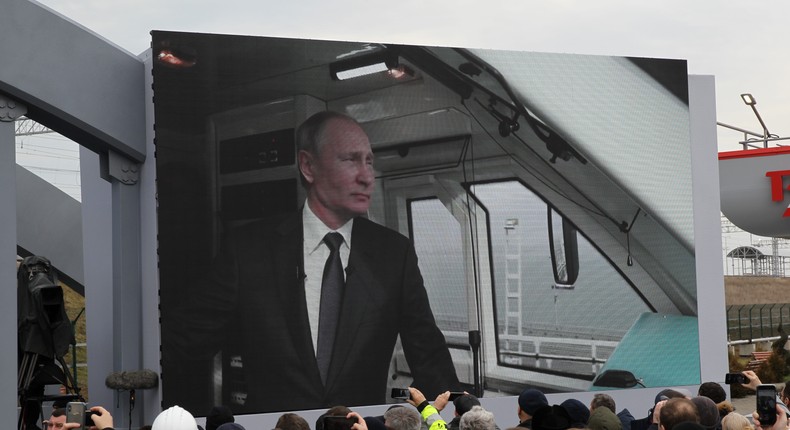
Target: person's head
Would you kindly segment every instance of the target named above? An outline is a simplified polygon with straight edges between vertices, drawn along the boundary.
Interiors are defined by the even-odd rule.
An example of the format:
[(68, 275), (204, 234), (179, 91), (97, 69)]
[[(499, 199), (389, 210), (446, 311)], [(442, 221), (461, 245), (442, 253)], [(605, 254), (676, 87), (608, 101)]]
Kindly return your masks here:
[(666, 401), (666, 403), (661, 407), (659, 415), (659, 425), (661, 430), (673, 430), (674, 426), (680, 423), (685, 422), (699, 423), (699, 415), (696, 406), (691, 400), (683, 398), (674, 398)]
[(460, 417), (459, 428), (461, 430), (496, 430), (496, 424), (494, 416), (491, 412), (487, 411), (480, 406), (475, 406)]
[(790, 405), (790, 383), (786, 383), (783, 388), (780, 394), (780, 398), (785, 405)]
[(533, 415), (531, 425), (532, 430), (565, 430), (571, 428), (572, 420), (566, 409), (559, 405), (552, 405), (550, 406), (544, 406), (538, 409)]
[(310, 424), (307, 424), (306, 420), (298, 415), (291, 413), (285, 413), (280, 416), (275, 427), (282, 430), (310, 430)]
[(336, 416), (345, 417), (353, 411), (346, 406), (341, 405), (337, 405), (330, 408), (316, 420), (315, 430), (323, 430), (324, 426), (324, 416)]
[(315, 114), (307, 119), (297, 130), (298, 161), (303, 184), (307, 191), (307, 202), (315, 214), (329, 227), (333, 229), (339, 227), (352, 218), (367, 213), (374, 185), (373, 158), (371, 146), (368, 138), (361, 126), (352, 118), (336, 112), (326, 111)]
[(235, 421), (235, 419), (231, 410), (231, 409), (226, 406), (214, 406), (209, 412), (206, 417), (206, 430), (215, 430), (221, 425), (227, 423), (231, 423)]
[(152, 430), (197, 430), (197, 424), (192, 414), (178, 406), (173, 406), (161, 412), (155, 419), (152, 425)]
[(699, 417), (699, 424), (709, 430), (715, 430), (720, 425), (720, 415), (719, 410), (715, 402), (709, 398), (704, 396), (698, 396), (691, 399), (695, 406), (696, 406)]
[(539, 390), (530, 388), (523, 390), (518, 399), (518, 415), (521, 422), (531, 419), (537, 410), (544, 406), (548, 406), (548, 401), (545, 395)]
[(661, 401), (676, 398), (686, 398), (687, 396), (683, 393), (675, 389), (664, 389), (657, 394), (655, 398), (655, 404)]
[(389, 430), (420, 430), (422, 423), (420, 415), (417, 411), (411, 408), (401, 407), (388, 409), (384, 414), (384, 419), (385, 427)]
[[(228, 422), (230, 423), (225, 423), (221, 425), (216, 429), (218, 430), (246, 430), (243, 426), (237, 423), (233, 422), (232, 423)], [(200, 429), (200, 426), (198, 426), (198, 429)]]
[(706, 382), (701, 384), (698, 390), (698, 396), (704, 396), (710, 398), (713, 402), (717, 404), (722, 402), (726, 400), (727, 396), (725, 391), (719, 383), (713, 382)]
[(730, 413), (734, 411), (734, 406), (729, 401), (725, 401), (717, 404), (717, 406), (719, 413), (720, 417), (723, 418)]
[(590, 409), (582, 402), (576, 399), (567, 399), (560, 404), (567, 412), (570, 418), (570, 426), (576, 428), (586, 428), (590, 415)]
[(590, 410), (592, 411), (601, 406), (606, 407), (614, 413), (616, 413), (616, 404), (614, 399), (610, 395), (602, 393), (594, 395), (590, 405)]
[(722, 430), (754, 430), (754, 428), (749, 420), (744, 416), (738, 413), (730, 413), (725, 416), (721, 421)]
[(463, 394), (455, 399), (453, 402), (456, 416), (461, 416), (470, 410), (475, 406), (481, 406), (481, 404), (477, 397), (473, 395), (469, 394)]
[[(685, 395), (682, 393), (673, 389), (664, 389), (658, 393), (655, 397), (654, 401), (654, 405), (656, 405), (660, 402), (674, 398), (685, 398)], [(649, 417), (653, 417), (654, 408), (651, 408), (649, 412)]]
[(66, 422), (66, 413), (64, 408), (54, 408), (48, 420), (44, 423), (48, 430), (61, 430)]
[(597, 407), (591, 414), (588, 423), (588, 428), (592, 430), (622, 430), (622, 423), (618, 417), (608, 407)]

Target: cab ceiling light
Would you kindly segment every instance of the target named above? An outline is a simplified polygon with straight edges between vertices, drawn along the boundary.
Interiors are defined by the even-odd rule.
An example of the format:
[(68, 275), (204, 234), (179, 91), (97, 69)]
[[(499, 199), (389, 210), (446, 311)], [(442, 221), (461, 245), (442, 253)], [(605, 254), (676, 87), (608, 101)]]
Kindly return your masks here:
[(385, 50), (345, 59), (334, 62), (329, 65), (331, 78), (340, 81), (388, 71), (399, 70), (398, 58), (397, 54)]

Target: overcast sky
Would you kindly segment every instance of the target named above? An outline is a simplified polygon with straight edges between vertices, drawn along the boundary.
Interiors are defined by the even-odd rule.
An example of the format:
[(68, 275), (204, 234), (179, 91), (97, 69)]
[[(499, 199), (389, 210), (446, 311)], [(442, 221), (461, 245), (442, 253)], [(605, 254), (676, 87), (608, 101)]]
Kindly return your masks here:
[[(741, 100), (740, 93), (751, 92), (770, 132), (785, 137), (790, 136), (790, 49), (789, 2), (776, 0), (754, 2), (701, 0), (693, 1), (668, 0), (655, 2), (601, 0), (589, 1), (554, 0), (550, 1), (392, 0), (292, 0), (288, 1), (124, 0), (41, 0), (43, 4), (135, 55), (142, 53), (150, 46), (150, 30), (165, 30), (321, 39), (387, 42), (532, 51), (686, 59), (690, 74), (714, 75), (716, 80), (718, 121), (759, 132), (761, 128), (752, 111)], [(743, 134), (718, 128), (719, 150), (737, 150)], [(60, 175), (74, 175), (69, 166)]]
[[(139, 54), (150, 46), (150, 29), (323, 39), (387, 42), (551, 52), (614, 55), (687, 59), (690, 74), (714, 75), (716, 79), (718, 121), (755, 131), (762, 131), (753, 113), (741, 100), (740, 93), (751, 92), (770, 132), (785, 137), (790, 135), (790, 102), (790, 47), (789, 2), (776, 0), (753, 2), (721, 0), (669, 1), (651, 2), (615, 0), (578, 1), (556, 0), (539, 2), (524, 0), (489, 1), (453, 0), (293, 0), (287, 1), (121, 0), (42, 0), (44, 4), (135, 55)], [(743, 134), (720, 130), (719, 149), (736, 150)]]

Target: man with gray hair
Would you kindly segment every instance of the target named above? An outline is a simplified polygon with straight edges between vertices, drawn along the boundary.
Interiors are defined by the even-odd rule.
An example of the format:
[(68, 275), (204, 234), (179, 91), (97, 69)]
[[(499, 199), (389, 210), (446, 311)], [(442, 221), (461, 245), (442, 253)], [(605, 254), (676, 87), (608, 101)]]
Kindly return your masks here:
[(459, 425), (460, 430), (496, 430), (496, 424), (494, 416), (492, 413), (486, 410), (481, 406), (474, 406), (471, 410), (465, 413), (461, 418)]
[(420, 414), (416, 410), (409, 408), (399, 406), (390, 408), (384, 413), (385, 427), (389, 430), (420, 430), (422, 424), (422, 420)]

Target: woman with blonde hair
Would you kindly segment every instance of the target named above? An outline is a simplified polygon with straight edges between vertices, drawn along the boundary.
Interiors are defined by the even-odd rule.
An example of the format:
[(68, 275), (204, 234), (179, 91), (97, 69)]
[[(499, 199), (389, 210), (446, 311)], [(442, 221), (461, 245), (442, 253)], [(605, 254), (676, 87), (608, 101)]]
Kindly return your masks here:
[(721, 424), (722, 430), (754, 430), (754, 428), (749, 420), (744, 416), (738, 413), (733, 412), (728, 414), (722, 419)]

